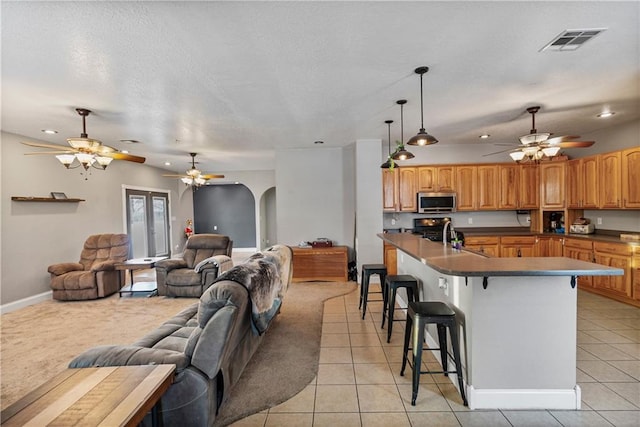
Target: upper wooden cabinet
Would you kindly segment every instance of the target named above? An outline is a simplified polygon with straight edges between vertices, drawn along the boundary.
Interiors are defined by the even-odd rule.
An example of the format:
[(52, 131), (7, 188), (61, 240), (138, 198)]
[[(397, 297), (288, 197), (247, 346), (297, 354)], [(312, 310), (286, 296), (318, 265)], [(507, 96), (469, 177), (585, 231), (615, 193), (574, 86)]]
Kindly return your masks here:
[(499, 206), (499, 168), (492, 164), (493, 165), (482, 165), (477, 167), (477, 175), (478, 179), (477, 192), (477, 208), (480, 210), (497, 210)]
[(519, 209), (537, 209), (539, 206), (539, 169), (537, 165), (533, 164), (520, 165), (520, 170), (519, 183), (520, 183), (518, 196), (519, 200)]
[(473, 211), (478, 209), (476, 196), (477, 190), (477, 166), (465, 165), (456, 166), (456, 189), (457, 197), (456, 202), (458, 211)]
[(455, 179), (455, 166), (422, 166), (417, 168), (417, 172), (418, 176), (417, 181), (417, 188), (418, 192), (456, 192)]
[(640, 209), (640, 147), (636, 147), (622, 151), (621, 155), (622, 167), (622, 190), (623, 208)]
[(621, 167), (621, 160), (622, 156), (620, 151), (615, 152), (602, 154), (601, 153), (599, 163), (599, 196), (601, 208), (620, 208), (622, 205), (621, 201), (622, 197), (622, 189), (621, 180), (622, 176)]
[(398, 200), (398, 175), (397, 170), (383, 169), (382, 172), (383, 207), (383, 211), (388, 212), (394, 212), (398, 210), (399, 203)]
[(599, 190), (598, 185), (599, 179), (598, 174), (599, 170), (598, 165), (598, 156), (590, 156), (584, 158), (568, 161), (566, 164), (566, 187), (567, 207), (576, 209), (595, 208), (599, 208)]
[(541, 200), (540, 204), (542, 209), (561, 209), (565, 208), (565, 162), (557, 161), (553, 161), (540, 164), (540, 178)]
[(398, 168), (399, 182), (399, 189), (398, 193), (399, 205), (399, 211), (404, 212), (417, 212), (417, 193), (416, 182), (417, 168), (411, 167)]
[(498, 200), (498, 209), (509, 209), (514, 210), (519, 208), (519, 197), (520, 167), (516, 164), (500, 164), (498, 167), (499, 193)]

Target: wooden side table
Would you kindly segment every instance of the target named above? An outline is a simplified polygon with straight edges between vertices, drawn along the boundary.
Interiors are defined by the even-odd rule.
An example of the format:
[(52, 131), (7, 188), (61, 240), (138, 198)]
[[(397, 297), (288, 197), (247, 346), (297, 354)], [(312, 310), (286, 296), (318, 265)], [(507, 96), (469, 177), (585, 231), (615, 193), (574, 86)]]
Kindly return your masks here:
[(111, 426), (137, 426), (149, 411), (152, 410), (152, 421), (154, 425), (162, 424), (159, 412), (160, 398), (173, 382), (175, 365), (152, 365), (67, 369), (7, 408), (1, 414), (2, 426), (18, 426), (31, 425), (35, 426), (56, 425)]
[(313, 281), (337, 281), (344, 282), (348, 281), (348, 274), (347, 269), (348, 259), (346, 246), (336, 246), (325, 248), (308, 248), (292, 247), (293, 253), (293, 271), (292, 282)]
[(130, 279), (130, 285), (122, 287), (119, 292), (119, 295), (122, 296), (122, 293), (131, 293), (129, 294), (145, 292), (153, 292), (157, 291), (157, 282), (138, 282), (135, 291), (134, 288), (134, 271), (137, 270), (154, 268), (156, 262), (168, 258), (166, 257), (148, 257), (146, 258), (138, 258), (130, 259), (120, 263), (115, 264), (115, 269), (129, 271)]

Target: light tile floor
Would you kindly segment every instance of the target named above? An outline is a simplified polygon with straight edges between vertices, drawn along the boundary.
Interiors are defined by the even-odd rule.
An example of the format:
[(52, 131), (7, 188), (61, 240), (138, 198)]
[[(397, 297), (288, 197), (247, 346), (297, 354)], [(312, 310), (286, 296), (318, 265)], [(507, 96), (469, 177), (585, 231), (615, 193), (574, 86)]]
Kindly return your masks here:
[[(411, 390), (410, 367), (402, 378), (399, 374), (402, 358), (403, 323), (395, 322), (390, 345), (386, 343), (387, 327), (380, 329), (382, 303), (369, 303), (364, 321), (358, 308), (358, 291), (325, 302), (320, 359), (317, 378), (300, 393), (283, 404), (236, 422), (233, 427), (297, 426), (364, 427), (387, 426), (563, 426), (640, 426), (640, 309), (581, 291), (578, 295), (578, 315), (577, 378), (582, 391), (582, 411), (536, 410), (521, 411), (507, 410), (470, 410), (463, 406), (457, 390), (444, 375), (422, 375), (416, 407), (410, 405)], [(425, 351), (427, 365), (438, 362)]]

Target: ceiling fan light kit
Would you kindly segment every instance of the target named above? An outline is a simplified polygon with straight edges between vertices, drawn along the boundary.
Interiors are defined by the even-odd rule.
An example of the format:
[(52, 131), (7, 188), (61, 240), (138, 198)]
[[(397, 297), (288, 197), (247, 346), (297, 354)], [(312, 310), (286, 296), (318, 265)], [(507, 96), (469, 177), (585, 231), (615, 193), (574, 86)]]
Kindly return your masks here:
[(424, 127), (423, 97), (423, 75), (429, 71), (429, 67), (425, 66), (422, 66), (415, 69), (415, 73), (420, 75), (420, 89), (421, 123), (421, 127), (418, 133), (407, 142), (408, 145), (420, 146), (431, 145), (437, 143), (438, 141), (435, 137), (427, 133)]
[(165, 174), (164, 177), (180, 178), (180, 179), (185, 185), (193, 187), (195, 189), (207, 183), (209, 179), (216, 178), (224, 178), (224, 175), (216, 174), (203, 174), (200, 170), (195, 167), (195, 158), (198, 153), (189, 153), (191, 157), (191, 168), (186, 171), (185, 175)]

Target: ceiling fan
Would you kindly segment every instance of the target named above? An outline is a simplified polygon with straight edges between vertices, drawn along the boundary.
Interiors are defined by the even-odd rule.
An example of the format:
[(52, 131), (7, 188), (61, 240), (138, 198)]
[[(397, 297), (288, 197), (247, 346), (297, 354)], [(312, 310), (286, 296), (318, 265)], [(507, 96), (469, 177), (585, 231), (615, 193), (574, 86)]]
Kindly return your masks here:
[[(68, 169), (73, 169), (80, 166), (87, 170), (92, 166), (98, 169), (104, 170), (110, 164), (112, 160), (124, 160), (139, 163), (144, 163), (146, 159), (142, 157), (120, 152), (114, 148), (109, 146), (103, 145), (102, 142), (88, 137), (86, 130), (86, 118), (92, 111), (82, 108), (76, 108), (77, 113), (82, 117), (83, 130), (80, 137), (72, 137), (67, 139), (69, 146), (34, 142), (21, 142), (22, 144), (33, 147), (51, 149), (55, 151), (28, 152), (24, 155), (52, 154), (56, 154), (56, 158)], [(74, 167), (71, 166), (77, 158), (79, 164)]]
[(593, 141), (575, 141), (580, 136), (572, 135), (568, 135), (550, 138), (551, 133), (538, 133), (535, 124), (535, 114), (540, 110), (540, 106), (527, 107), (527, 112), (531, 114), (532, 120), (532, 128), (529, 134), (525, 135), (519, 137), (520, 144), (517, 148), (505, 150), (484, 155), (488, 156), (509, 151), (510, 156), (517, 162), (524, 161), (538, 161), (544, 157), (553, 157), (557, 155), (561, 148), (580, 148), (592, 146), (595, 142)]
[(220, 174), (203, 174), (200, 170), (195, 167), (195, 158), (198, 153), (189, 153), (191, 157), (191, 168), (187, 170), (185, 175), (169, 174), (165, 174), (161, 176), (168, 177), (180, 178), (183, 183), (197, 187), (205, 184), (209, 179), (220, 178), (224, 178), (224, 175)]

